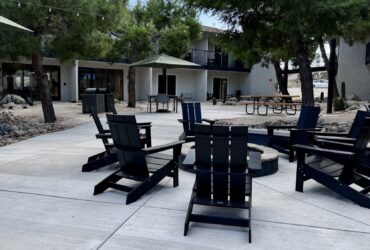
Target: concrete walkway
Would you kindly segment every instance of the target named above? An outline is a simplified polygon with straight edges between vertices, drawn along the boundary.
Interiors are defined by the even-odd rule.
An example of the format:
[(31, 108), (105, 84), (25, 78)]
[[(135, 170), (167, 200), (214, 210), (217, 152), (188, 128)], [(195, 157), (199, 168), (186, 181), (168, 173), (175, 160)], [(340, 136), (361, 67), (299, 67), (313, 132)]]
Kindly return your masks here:
[[(167, 178), (156, 188), (136, 202), (130, 205), (125, 205), (125, 194), (117, 191), (108, 191), (96, 196), (92, 195), (94, 185), (114, 170), (112, 167), (89, 173), (81, 173), (81, 167), (89, 155), (102, 151), (102, 144), (94, 138), (96, 128), (92, 122), (75, 128), (38, 137), (0, 148), (0, 249), (243, 249), (369, 249), (370, 235), (370, 210), (362, 208), (341, 197), (313, 181), (305, 184), (305, 193), (294, 192), (295, 176), (295, 164), (289, 164), (283, 155), (279, 163), (280, 171), (274, 175), (254, 179), (252, 221), (253, 244), (249, 244), (246, 230), (242, 228), (192, 223), (187, 237), (182, 236), (186, 212), (194, 179), (194, 174), (180, 171), (180, 185), (176, 188), (172, 188), (172, 180)], [(153, 144), (157, 145), (177, 139), (183, 129), (177, 121), (181, 114), (155, 114), (141, 113), (137, 115), (138, 121), (153, 121)], [(209, 118), (231, 118), (245, 115), (241, 107), (203, 106), (203, 116)]]

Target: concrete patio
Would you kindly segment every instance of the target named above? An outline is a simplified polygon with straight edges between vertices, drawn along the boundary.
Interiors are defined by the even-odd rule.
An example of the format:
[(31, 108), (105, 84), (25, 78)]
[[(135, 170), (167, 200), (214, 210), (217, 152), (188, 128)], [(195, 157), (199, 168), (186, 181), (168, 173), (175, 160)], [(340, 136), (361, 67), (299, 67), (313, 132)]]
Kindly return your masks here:
[[(0, 148), (0, 249), (239, 249), (243, 248), (258, 249), (369, 249), (370, 235), (370, 210), (358, 206), (313, 181), (307, 182), (304, 193), (295, 192), (295, 163), (289, 163), (284, 155), (280, 157), (278, 174), (253, 179), (252, 244), (248, 244), (248, 235), (246, 230), (242, 228), (192, 223), (187, 237), (183, 236), (184, 221), (194, 179), (194, 175), (180, 170), (180, 185), (176, 188), (172, 188), (172, 180), (167, 178), (153, 190), (131, 205), (125, 205), (125, 194), (117, 191), (108, 191), (93, 197), (93, 189), (95, 184), (112, 172), (113, 167), (103, 169), (89, 173), (81, 173), (81, 167), (88, 156), (103, 150), (101, 143), (95, 139), (96, 127), (92, 122), (71, 129), (41, 136)], [(137, 117), (138, 121), (152, 121), (153, 126), (152, 131), (154, 145), (176, 140), (182, 131), (182, 126), (176, 121), (182, 114), (166, 113), (159, 114), (139, 113)], [(209, 118), (228, 118), (246, 116), (242, 107), (210, 106), (204, 105), (203, 116)], [(188, 146), (184, 146), (183, 153), (187, 150)]]

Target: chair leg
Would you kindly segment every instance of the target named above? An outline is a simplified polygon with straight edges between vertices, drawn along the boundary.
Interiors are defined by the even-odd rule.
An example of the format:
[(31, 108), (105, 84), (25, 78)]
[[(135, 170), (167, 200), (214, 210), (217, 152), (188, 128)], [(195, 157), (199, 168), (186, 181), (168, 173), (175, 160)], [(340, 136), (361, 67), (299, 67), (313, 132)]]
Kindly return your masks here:
[(295, 154), (294, 149), (290, 148), (289, 151), (289, 162), (294, 162), (295, 158)]
[(179, 184), (179, 175), (178, 166), (177, 163), (173, 171), (173, 187), (177, 187)]
[(299, 192), (303, 192), (303, 188), (305, 175), (304, 158), (305, 156), (303, 152), (298, 151), (297, 154), (297, 162), (296, 179), (296, 186), (295, 190)]
[(193, 190), (192, 194), (189, 204), (187, 212), (187, 215), (185, 220), (184, 231), (184, 236), (186, 236), (188, 232), (189, 227), (190, 219), (192, 213), (193, 207), (193, 200), (195, 196), (195, 194)]
[(137, 187), (132, 190), (132, 191), (128, 193), (126, 200), (127, 205), (137, 200), (148, 191), (154, 187), (155, 186), (172, 171), (173, 167), (170, 163), (158, 170), (149, 177), (144, 181)]
[(94, 191), (94, 195), (100, 194), (101, 193), (108, 189), (111, 186), (108, 184), (112, 183), (115, 183), (122, 179), (122, 177), (120, 176), (118, 176), (115, 174), (121, 170), (118, 170), (104, 179), (96, 185), (95, 186)]

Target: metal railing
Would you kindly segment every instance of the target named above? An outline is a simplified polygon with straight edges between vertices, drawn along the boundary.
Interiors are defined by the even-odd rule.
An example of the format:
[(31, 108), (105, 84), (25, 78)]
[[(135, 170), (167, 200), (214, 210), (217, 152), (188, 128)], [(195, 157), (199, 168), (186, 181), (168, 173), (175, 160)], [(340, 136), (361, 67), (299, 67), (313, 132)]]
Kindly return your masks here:
[(184, 59), (201, 65), (211, 69), (216, 69), (239, 70), (247, 70), (242, 63), (235, 60), (229, 60), (229, 55), (227, 54), (229, 53), (206, 50), (194, 49), (190, 48), (187, 53)]

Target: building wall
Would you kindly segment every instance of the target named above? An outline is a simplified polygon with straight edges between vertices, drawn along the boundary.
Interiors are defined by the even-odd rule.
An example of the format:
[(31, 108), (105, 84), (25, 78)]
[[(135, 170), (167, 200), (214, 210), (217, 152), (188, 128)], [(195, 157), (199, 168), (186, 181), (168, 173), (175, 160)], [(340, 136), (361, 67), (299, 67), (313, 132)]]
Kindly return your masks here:
[[(338, 69), (337, 82), (339, 90), (341, 82), (346, 82), (346, 92), (348, 97), (354, 95), (358, 96), (361, 100), (370, 101), (370, 65), (365, 65), (366, 44), (356, 43), (352, 46), (348, 45), (342, 38), (340, 41), (338, 64)], [(370, 38), (369, 38), (367, 42), (370, 42)]]
[(246, 75), (250, 74), (246, 72), (240, 72), (220, 71), (208, 71), (207, 88), (207, 92), (209, 93), (213, 93), (213, 79), (216, 78), (226, 78), (227, 80), (227, 95), (234, 94), (236, 90), (241, 90), (242, 86), (246, 84), (245, 80), (243, 81), (244, 80)]
[(246, 82), (242, 87), (242, 95), (264, 95), (275, 94), (277, 93), (276, 84), (277, 83), (276, 76), (274, 69), (274, 66), (270, 64), (268, 68), (263, 67), (259, 64), (255, 64), (252, 68), (250, 73), (247, 78)]
[(206, 101), (207, 99), (207, 81), (208, 71), (206, 70), (198, 70), (194, 71), (194, 80), (195, 78), (194, 85), (195, 85), (194, 88), (195, 89), (194, 96), (194, 100), (201, 101)]
[(203, 37), (199, 40), (193, 41), (190, 42), (190, 47), (191, 49), (208, 50), (208, 36), (205, 32), (202, 36)]

